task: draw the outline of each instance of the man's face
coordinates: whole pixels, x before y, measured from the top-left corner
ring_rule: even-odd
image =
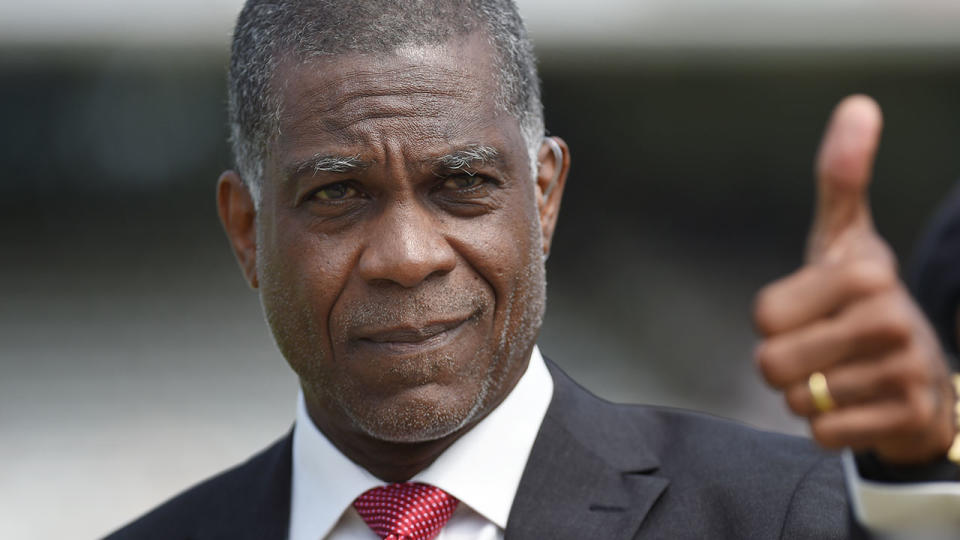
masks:
[[[401,50],[390,56],[351,54],[284,65],[276,79],[283,103],[279,138],[269,161],[256,223],[256,274],[267,319],[281,351],[300,378],[313,420],[325,431],[336,430],[397,442],[427,441],[447,436],[485,415],[508,394],[524,370],[541,321],[545,299],[543,233],[538,201],[527,152],[516,119],[495,107],[496,79],[490,48],[480,35],[463,41]]]

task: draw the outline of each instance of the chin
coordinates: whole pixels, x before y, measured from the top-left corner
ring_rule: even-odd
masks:
[[[424,443],[450,437],[469,425],[480,416],[486,392],[484,388],[476,392],[474,400],[463,400],[463,393],[450,392],[454,395],[431,399],[421,396],[398,400],[394,403],[380,403],[350,415],[356,427],[368,436],[381,441],[396,443]]]

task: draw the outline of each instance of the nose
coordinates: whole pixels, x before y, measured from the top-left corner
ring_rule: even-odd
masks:
[[[449,273],[456,266],[456,254],[438,227],[436,220],[427,209],[415,204],[396,204],[383,211],[368,232],[368,242],[360,257],[358,265],[359,276],[368,282],[392,282],[407,288],[414,287],[430,277]]]

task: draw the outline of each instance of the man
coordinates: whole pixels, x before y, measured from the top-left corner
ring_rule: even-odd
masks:
[[[610,404],[588,394],[542,358],[534,344],[545,307],[544,268],[571,159],[564,141],[545,137],[534,58],[515,7],[508,0],[344,3],[251,0],[240,15],[234,39],[230,73],[230,115],[238,170],[224,172],[218,183],[219,214],[245,277],[258,292],[277,345],[302,382],[295,431],[245,464],[194,488],[115,534],[115,538],[455,538],[566,538],[845,537],[857,531],[849,518],[839,460],[805,442],[690,413]],[[850,446],[870,454],[878,472],[940,461],[953,436],[952,395],[940,355],[920,317],[892,299],[900,289],[879,240],[868,230],[860,200],[879,126],[871,103],[859,98],[840,109],[824,145],[819,225],[812,244],[811,266],[760,295],[757,322],[768,338],[757,354],[762,369],[799,413],[811,417],[817,439],[829,447]],[[897,366],[874,395],[853,381],[834,383],[833,374],[856,355],[865,374],[875,354]],[[844,318],[848,305],[881,304],[892,318],[867,327]],[[849,415],[869,407],[879,397],[898,421],[885,425]],[[836,404],[822,405],[828,391],[804,382],[816,370],[827,374]],[[861,346],[878,336],[876,347]]]

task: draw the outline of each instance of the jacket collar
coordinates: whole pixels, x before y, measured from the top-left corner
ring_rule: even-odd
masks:
[[[669,483],[666,478],[651,476],[660,467],[657,456],[643,442],[647,436],[641,428],[643,415],[632,409],[628,417],[626,408],[605,403],[580,387],[552,363],[547,361],[555,383],[553,399],[537,438],[518,490],[505,533],[506,539],[567,538],[601,538],[618,539],[633,538],[644,519]]]

